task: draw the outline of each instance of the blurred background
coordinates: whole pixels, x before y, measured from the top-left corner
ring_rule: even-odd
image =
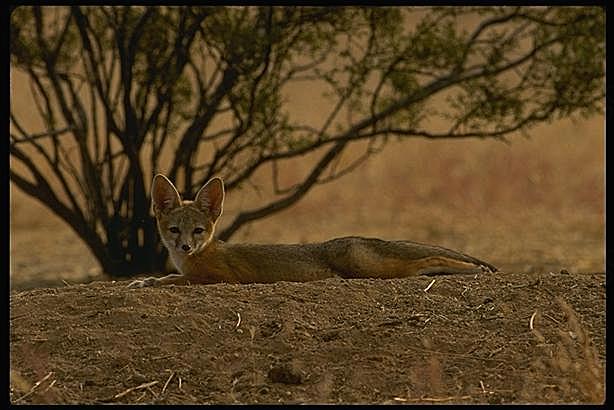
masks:
[[[357,170],[334,183],[314,188],[313,192],[291,208],[264,220],[256,222],[237,234],[235,241],[266,243],[284,243],[322,241],[334,237],[349,235],[373,236],[390,239],[408,239],[457,249],[491,262],[504,271],[537,271],[566,269],[571,272],[605,272],[604,118],[579,122],[563,121],[537,128],[528,140],[520,136],[509,145],[494,141],[405,141],[392,144]],[[46,208],[11,185],[11,242],[11,283],[17,288],[42,283],[58,283],[60,278],[73,282],[91,279],[101,272],[96,261],[74,232]],[[233,192],[227,199],[221,226],[250,203],[250,193]],[[314,117],[318,115],[316,107],[312,107]]]
[[[270,243],[296,243],[315,242],[350,235],[409,240],[439,245],[461,251],[492,263],[504,271],[533,273],[540,271],[601,272],[605,270],[604,116],[599,114],[588,118],[563,119],[541,124],[530,130],[527,136],[514,133],[507,136],[509,143],[490,139],[434,140],[411,138],[398,141],[393,139],[354,171],[330,183],[314,186],[307,195],[291,207],[242,227],[230,240],[237,242]],[[69,226],[40,203],[10,183],[10,272],[12,289],[25,289],[40,286],[57,286],[106,278],[92,253]],[[321,123],[331,108],[319,103],[323,89],[304,82],[286,90],[285,109],[307,123]],[[250,189],[245,188],[228,193],[219,229],[224,229],[240,213],[274,197],[272,189]],[[21,70],[11,67],[11,111],[24,120],[33,106],[30,79]],[[313,157],[298,157],[282,169],[282,179],[291,181],[304,175],[313,166]],[[270,171],[261,171],[250,178],[250,186],[264,186],[270,179]],[[343,151],[340,161],[364,151],[364,143],[359,142]],[[40,119],[33,117],[28,127],[41,128]]]

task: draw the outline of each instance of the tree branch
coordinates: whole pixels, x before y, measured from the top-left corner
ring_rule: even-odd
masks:
[[[240,213],[228,227],[219,234],[220,240],[226,240],[244,224],[262,218],[286,208],[292,205],[302,198],[317,181],[319,177],[334,158],[336,158],[349,142],[347,141],[340,141],[335,144],[322,158],[315,166],[310,174],[298,188],[291,194],[279,200],[273,202],[265,206],[255,210]]]
[[[78,6],[72,6],[71,11],[78,29],[84,50],[87,57],[85,66],[89,75],[93,80],[104,108],[107,127],[116,135],[121,135],[122,133],[117,124],[114,117],[114,113],[109,103],[109,97],[110,79],[107,86],[104,88],[98,69],[100,63],[103,59],[95,56],[88,33],[89,23],[87,19]]]
[[[18,144],[35,140],[52,136],[56,136],[64,134],[69,132],[73,130],[73,127],[67,127],[57,130],[52,130],[30,135],[20,138],[15,136],[11,134],[12,139],[11,144]]]

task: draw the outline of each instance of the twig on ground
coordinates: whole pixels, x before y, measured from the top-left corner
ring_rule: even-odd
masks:
[[[561,325],[561,322],[553,317],[545,313],[544,312],[543,316],[546,317],[551,320],[557,324]]]
[[[541,284],[541,278],[540,280],[539,278],[534,281],[529,283],[518,285],[510,285],[510,288],[519,289],[517,288],[531,287],[536,286]]]
[[[128,394],[133,391],[148,388],[160,382],[156,381],[151,381],[153,382],[146,383],[127,389],[124,391],[113,396],[113,399],[117,399],[122,397]]]
[[[430,283],[424,290],[424,292],[428,292],[428,290],[432,287],[436,280],[434,278]]]
[[[175,374],[174,370],[169,377],[164,385],[162,390],[160,394],[161,395],[163,395],[172,378],[173,378]]]
[[[546,339],[545,338],[540,331],[535,328],[534,324],[534,320],[538,312],[537,309],[532,315],[529,321],[529,327],[531,331],[540,343],[544,343]]]
[[[490,358],[491,357],[503,350],[503,347],[500,347],[496,349],[490,353],[488,357]]]
[[[53,374],[52,370],[45,376],[40,380],[36,382],[28,392],[20,397],[21,398],[16,399],[15,402],[18,402],[33,394],[37,388]]]
[[[41,394],[47,392],[50,388],[54,386],[57,381],[57,379],[54,379],[45,390],[42,391]]]
[[[158,398],[158,394],[155,391],[150,388],[152,387],[147,387],[146,389],[153,395],[156,400]]]
[[[471,399],[471,396],[449,396],[451,397],[435,398],[431,398],[427,397],[410,399],[398,397],[393,398],[393,400],[401,402],[423,402],[421,401],[430,402],[443,402],[447,401],[460,400]]]
[[[530,319],[529,324],[530,330],[534,330],[534,320],[537,313],[537,311],[535,311],[532,315]]]

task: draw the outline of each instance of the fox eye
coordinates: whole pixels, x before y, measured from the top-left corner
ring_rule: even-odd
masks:
[[[178,227],[174,226],[172,227],[170,227],[169,230],[171,233],[179,233],[180,231]]]
[[[200,234],[204,232],[204,229],[200,227],[196,227],[198,228],[195,228],[193,232],[196,234]]]

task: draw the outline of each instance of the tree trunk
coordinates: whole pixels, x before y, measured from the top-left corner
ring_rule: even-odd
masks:
[[[108,241],[103,244],[98,240],[91,241],[86,239],[87,244],[100,264],[103,271],[111,277],[124,278],[140,274],[150,274],[165,273],[165,266],[168,255],[158,238],[155,219],[149,216],[139,217],[134,215],[134,224],[125,223],[118,223],[117,218],[106,228]],[[139,235],[142,235],[142,241],[139,241]],[[125,231],[125,236],[119,233]]]

